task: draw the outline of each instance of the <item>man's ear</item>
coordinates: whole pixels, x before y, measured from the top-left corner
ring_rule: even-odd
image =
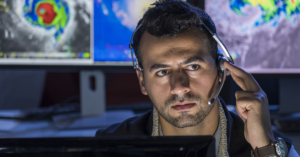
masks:
[[[148,95],[148,94],[145,87],[144,77],[143,72],[137,69],[136,70],[137,76],[138,78],[141,91],[144,95]]]

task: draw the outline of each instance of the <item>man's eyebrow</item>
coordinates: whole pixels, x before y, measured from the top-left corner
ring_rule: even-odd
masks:
[[[195,57],[192,57],[181,63],[182,64],[188,64],[194,62],[205,62],[203,58],[197,56],[193,56]]]
[[[153,70],[157,69],[170,67],[170,65],[162,64],[155,64],[151,66],[149,72],[151,72]]]
[[[205,62],[203,58],[197,56],[193,56],[195,57],[192,57],[181,63],[182,64],[188,64],[194,62]],[[170,67],[172,66],[165,64],[155,64],[151,66],[149,72],[154,71],[152,70],[158,69]]]

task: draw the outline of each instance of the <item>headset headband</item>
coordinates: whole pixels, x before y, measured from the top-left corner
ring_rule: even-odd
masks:
[[[234,64],[234,62],[226,47],[217,35],[210,30],[200,19],[201,24],[205,27],[212,36],[214,39],[220,46],[223,50],[226,56],[226,57],[230,63]],[[143,22],[139,25],[138,25],[136,29],[133,33],[131,37],[131,38],[130,42],[129,47],[131,50],[131,55],[134,68],[135,69],[140,69],[138,70],[143,71],[143,70],[140,66],[136,55],[135,53],[136,59],[136,63],[134,62],[133,51],[133,47],[132,42],[136,32],[140,29],[143,24]]]
[[[133,33],[131,37],[130,43],[129,46],[130,50],[131,48],[131,53],[132,61],[134,69],[139,69],[140,71],[144,71],[143,70],[139,65],[138,60],[136,55],[135,53],[136,59],[136,63],[134,63],[133,51],[133,47],[132,42],[136,32],[140,29],[143,23],[143,22],[139,25],[138,25],[136,29]]]

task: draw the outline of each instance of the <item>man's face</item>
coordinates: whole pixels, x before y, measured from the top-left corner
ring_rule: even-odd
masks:
[[[142,93],[149,96],[159,113],[161,117],[174,126],[180,128],[195,126],[201,122],[211,111],[214,105],[208,105],[207,102],[217,90],[220,78],[217,75],[217,68],[214,60],[209,51],[209,43],[205,34],[194,27],[193,29],[186,31],[171,38],[164,37],[160,38],[151,35],[146,32],[142,36],[139,49],[143,60],[143,74],[141,71],[137,70],[139,81],[141,87]]]

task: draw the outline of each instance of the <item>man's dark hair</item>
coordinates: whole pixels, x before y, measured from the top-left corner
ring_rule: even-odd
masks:
[[[153,3],[151,8],[148,9],[141,20],[138,22],[138,26],[143,23],[140,29],[136,33],[133,39],[133,47],[135,52],[141,68],[143,68],[141,54],[139,50],[140,42],[141,38],[145,31],[154,36],[159,37],[171,37],[175,35],[183,32],[195,27],[198,28],[205,33],[208,38],[210,44],[209,47],[210,52],[213,58],[216,60],[217,53],[218,49],[217,46],[217,42],[213,39],[211,34],[205,29],[200,20],[214,33],[216,33],[216,29],[214,24],[209,15],[199,8],[193,6],[188,3],[177,0],[160,0],[160,1]]]

